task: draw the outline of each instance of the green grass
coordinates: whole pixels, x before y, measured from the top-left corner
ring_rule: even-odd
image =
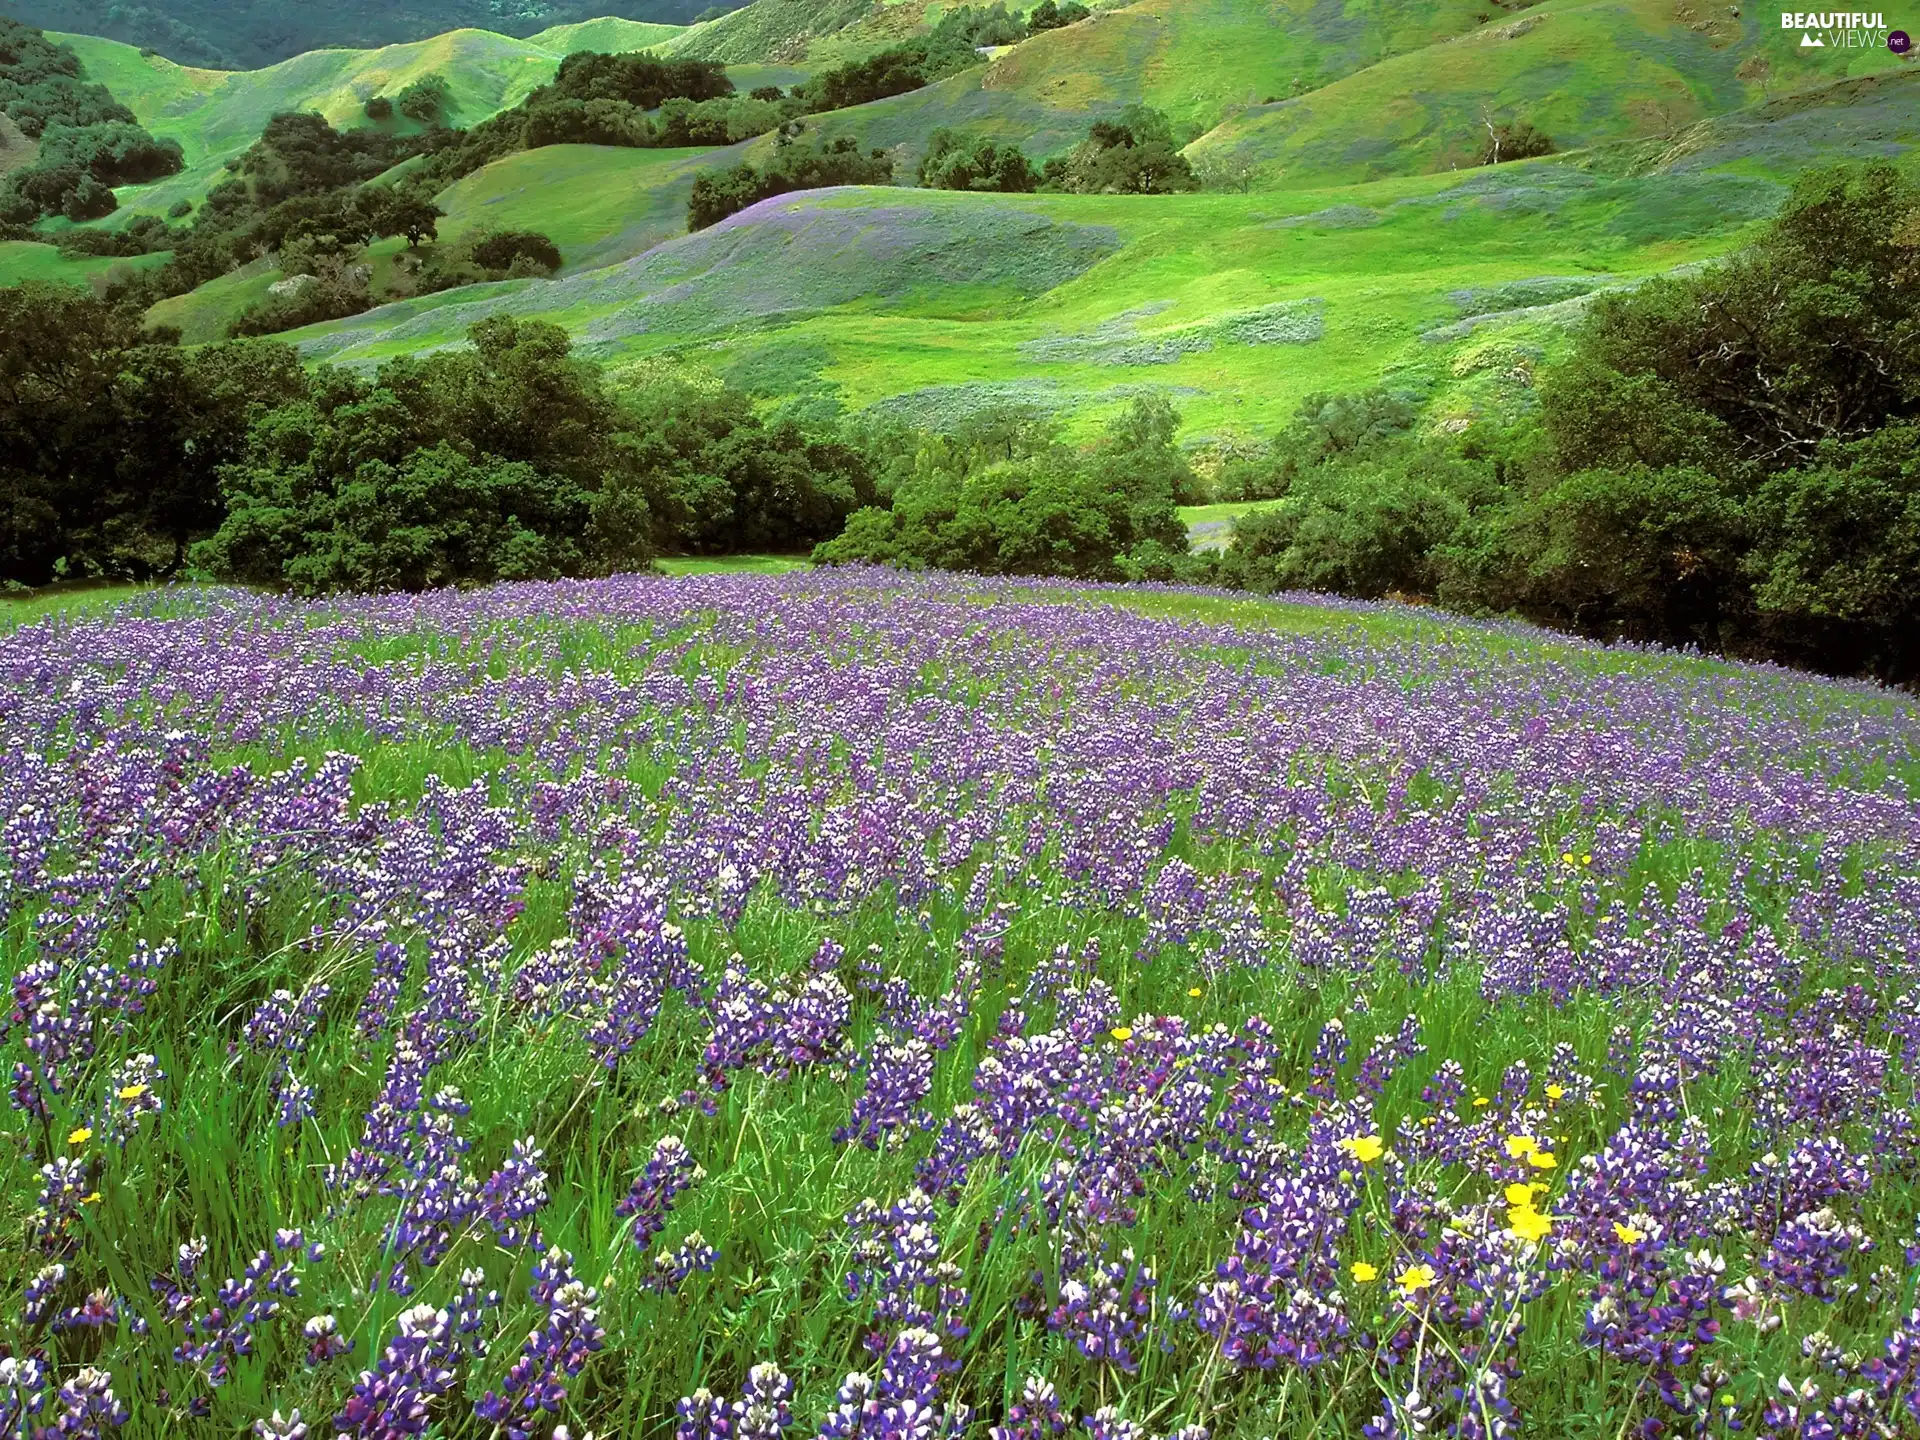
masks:
[[[810,562],[803,556],[752,554],[739,554],[726,556],[661,557],[656,563],[665,574],[672,577],[695,575],[724,574],[782,574],[808,568]]]
[[[406,303],[297,334],[313,355],[363,365],[422,346],[457,342],[473,319],[500,310],[551,317],[604,360],[676,353],[727,374],[791,379],[791,392],[853,410],[880,403],[923,423],[945,423],[990,403],[1029,404],[1089,427],[1143,386],[1171,390],[1187,419],[1186,439],[1260,436],[1285,421],[1304,394],[1386,383],[1423,401],[1435,427],[1525,411],[1536,371],[1553,358],[1589,293],[1711,258],[1742,242],[1778,204],[1793,173],[1806,164],[1857,155],[1868,142],[1912,165],[1920,130],[1920,72],[1857,79],[1717,117],[1680,132],[1517,165],[1262,193],[1156,197],[1000,196],[862,189],[774,203],[726,227],[557,284],[483,287]],[[448,192],[449,230],[480,223],[564,230],[570,271],[631,251],[672,226],[679,196],[701,157],[569,147],[499,161]],[[985,97],[985,69],[828,119],[903,146],[966,93]],[[1278,305],[1312,313],[1318,332],[1281,344],[1235,344],[1232,319]],[[953,271],[949,257],[977,255],[1021,226],[1034,236],[1004,262]],[[1111,234],[1105,258],[1065,264],[1060,237]],[[765,139],[710,156],[709,164],[766,150]]]
[[[84,285],[94,276],[104,276],[118,267],[145,269],[164,263],[169,256],[164,253],[121,259],[101,257],[66,257],[52,244],[28,241],[0,241],[0,286],[39,281]]]
[[[103,613],[130,599],[151,594],[153,587],[118,583],[72,582],[27,590],[0,590],[0,630],[54,616],[69,616]]]
[[[609,264],[641,253],[685,230],[687,195],[697,172],[716,162],[711,149],[632,149],[604,146],[560,145],[512,155],[483,168],[442,192],[438,202],[448,215],[439,224],[440,241],[450,243],[482,229],[536,229],[552,238],[563,254],[568,272]]]
[[[1168,1313],[1214,1276],[1249,1203],[1214,1152],[1160,1146],[1186,1086],[1286,1085],[1258,1129],[1276,1166],[1340,1133],[1378,1131],[1395,1156],[1358,1176],[1351,1226],[1326,1237],[1346,1264],[1436,1244],[1449,1214],[1500,1217],[1499,1136],[1522,1124],[1552,1138],[1557,1193],[1627,1120],[1635,1101],[1604,1070],[1615,1025],[1652,1047],[1711,1002],[1721,1067],[1695,1066],[1681,1098],[1706,1121],[1693,1194],[1739,1183],[1774,1139],[1755,1126],[1743,971],[1706,971],[1751,918],[1780,928],[1799,1017],[1838,970],[1765,904],[1771,878],[1811,916],[1858,915],[1893,930],[1904,853],[1849,894],[1796,885],[1830,841],[1668,810],[1636,780],[1609,789],[1607,755],[1674,754],[1756,705],[1752,753],[1712,759],[1729,789],[1808,713],[1875,726],[1856,746],[1862,760],[1912,750],[1913,706],[1904,698],[1660,656],[1594,649],[1395,607],[1332,607],[1152,590],[982,587],[953,582],[950,605],[920,613],[882,587],[795,610],[785,593],[714,590],[717,610],[644,621],[571,590],[501,619],[459,600],[344,602],[234,626],[216,599],[176,592],[129,603],[124,635],[65,631],[31,672],[92,684],[93,651],[160,645],[189,626],[235,669],[284,665],[283,692],[327,664],[362,689],[283,700],[264,734],[229,697],[155,676],[114,685],[134,745],[180,724],[210,741],[191,774],[241,769],[293,795],[287,767],[335,750],[357,758],[353,797],[374,840],[323,827],[324,869],[264,823],[220,844],[101,825],[116,795],[104,785],[61,797],[63,867],[112,842],[153,861],[103,945],[117,961],[136,938],[180,944],[149,1004],[99,1032],[78,1086],[44,1126],[12,1113],[10,1198],[24,1215],[52,1154],[86,1159],[94,1194],[66,1261],[76,1290],[109,1283],[135,1312],[185,1236],[206,1235],[214,1277],[234,1272],[283,1224],[326,1244],[279,1327],[215,1389],[168,1366],[175,1335],[81,1337],[133,1409],[127,1435],[237,1434],[276,1405],[323,1421],[389,1338],[402,1305],[446,1303],[461,1268],[478,1265],[506,1300],[470,1394],[498,1381],[531,1326],[526,1256],[465,1228],[405,1299],[372,1287],[396,1202],[324,1188],[320,1174],[360,1138],[393,1042],[354,1033],[370,980],[366,916],[392,917],[387,937],[419,949],[450,909],[505,952],[435,995],[473,1007],[473,1032],[434,1056],[466,1168],[483,1179],[522,1135],[544,1149],[549,1183],[537,1223],[600,1292],[607,1342],[565,1401],[572,1433],[664,1436],[674,1400],[703,1384],[734,1393],[748,1364],[772,1358],[797,1379],[796,1422],[809,1434],[860,1351],[869,1313],[846,1296],[847,1212],[860,1198],[903,1195],[933,1139],[906,1129],[875,1151],[832,1139],[863,1081],[826,1064],[775,1077],[742,1068],[716,1093],[699,1076],[708,1016],[676,994],[617,1066],[590,1053],[585,1017],[541,1013],[548,987],[515,993],[546,944],[593,923],[616,879],[689,858],[682,820],[754,843],[770,796],[797,807],[793,840],[735,921],[682,902],[670,917],[710,982],[732,956],[763,981],[803,980],[825,936],[844,946],[848,986],[865,956],[925,1002],[971,993],[927,1102],[940,1118],[975,1095],[975,1066],[1007,1046],[1001,1015],[1047,957],[1085,955],[1119,1008],[1086,1036],[1076,1092],[1105,1099],[1116,1061],[1149,1051],[1153,1015],[1199,1035],[1261,1017],[1275,1051],[1258,1072],[1205,1059],[1149,1072],[1157,1103],[1076,1117],[1074,1160],[1111,1144],[1138,1177],[1139,1222],[1088,1227],[1157,1268],[1162,1280],[1134,1374],[1089,1359],[1045,1324],[1061,1234],[1005,1221],[1065,1154],[1041,1124],[940,1204],[938,1249],[963,1271],[971,1330],[949,1390],[991,1409],[1038,1370],[1077,1416],[1111,1401],[1158,1435],[1203,1419],[1221,1440],[1355,1436],[1377,1398],[1364,1352],[1311,1372],[1218,1373],[1193,1325]],[[1590,946],[1592,917],[1644,913],[1692,971],[1607,998],[1485,995],[1476,921],[1507,903]],[[1604,1364],[1580,1339],[1594,1277],[1586,1263],[1561,1265],[1526,1311],[1513,1393],[1532,1436],[1608,1440],[1630,1429],[1643,1367]],[[1260,950],[1222,958],[1209,935],[1151,945],[1136,891],[1097,892],[1072,864],[1074,849],[1103,844],[1191,865],[1209,885],[1244,886]],[[1701,1357],[1729,1370],[1748,1423],[1813,1329],[1870,1355],[1912,1302],[1912,1279],[1893,1264],[1886,1303],[1785,1300],[1780,1334],[1730,1322]],[[676,1203],[659,1249],[699,1229],[723,1254],[675,1297],[650,1296],[612,1205],[666,1133],[683,1137],[708,1174]],[[277,986],[300,994],[326,983],[331,1000],[295,1063],[321,1097],[311,1119],[275,1128],[274,1059],[242,1040],[241,1027]],[[1341,933],[1335,964],[1309,970],[1304,935],[1386,897],[1443,907],[1405,977],[1382,941]],[[156,1053],[167,1107],[120,1146],[70,1134],[128,1053]],[[780,896],[788,871],[852,851],[856,828],[881,876],[926,864],[943,884],[909,900],[859,873],[844,902]],[[1879,1242],[1857,1279],[1912,1235],[1911,1175],[1891,1161],[1832,1202]],[[1475,1110],[1420,1098],[1421,1084],[1447,1061],[1501,1123],[1449,1157],[1417,1153],[1418,1120],[1465,1126]],[[1235,839],[1209,838],[1196,815],[1215,778],[1292,805],[1298,821],[1238,820]],[[1015,799],[947,779],[980,743],[1034,758]],[[880,826],[930,800],[967,845],[887,855]],[[1375,1095],[1355,1089],[1360,1058],[1413,1014],[1424,1050]],[[1039,602],[1096,612],[1074,641],[1003,658]],[[358,1344],[349,1363],[315,1372],[300,1366],[299,1323],[325,1309]],[[1336,1101],[1302,1094],[1316,1037],[1335,1019],[1352,1035]],[[1534,717],[1593,747],[1587,788],[1559,780],[1557,743],[1514,745],[1509,730]],[[1216,629],[1128,668],[1157,627],[1105,625],[1109,608]],[[1626,850],[1591,873],[1560,864],[1561,842],[1601,826]],[[1610,676],[1674,682],[1677,713],[1634,714]],[[1385,1293],[1352,1285],[1342,1304],[1377,1335],[1403,1324]],[[1237,719],[1214,714],[1251,665],[1283,687]],[[82,760],[114,762],[49,725],[47,791]],[[13,971],[37,954],[31,891],[0,938]],[[1734,1281],[1765,1247],[1740,1224],[1712,1237]],[[1472,854],[1441,881],[1407,867],[1402,842]],[[1053,996],[1037,985],[1007,1029],[1065,1026]],[[1808,757],[1781,810],[1834,783],[1828,757]],[[1854,994],[1878,997],[1880,930],[1865,931]],[[864,1048],[879,1034],[879,998],[860,994],[849,1039]],[[1462,810],[1507,828],[1447,843],[1448,817]],[[1399,717],[1387,679],[1440,692]],[[987,984],[955,973],[986,935]],[[1082,759],[1071,726],[1086,708],[1098,765]],[[1832,1131],[1855,1149],[1870,1143],[1876,1116]],[[1187,746],[1183,720],[1222,731],[1206,750]],[[205,1395],[212,1414],[185,1421],[168,1408]],[[1546,1086],[1604,1080],[1563,1106]],[[1498,891],[1471,911],[1459,893],[1478,880]],[[976,858],[994,883],[963,902]],[[600,706],[628,706],[633,724],[601,724]],[[973,626],[967,604],[1015,609]],[[444,1425],[465,1434],[466,1407],[447,1404]],[[936,717],[963,720],[950,752]],[[671,1099],[693,1085],[713,1110]]]
[[[224,161],[246,150],[275,112],[316,110],[337,126],[366,124],[363,102],[377,94],[391,95],[429,73],[446,77],[452,86],[449,123],[469,126],[515,104],[551,78],[563,56],[575,49],[660,47],[687,28],[609,19],[555,27],[524,40],[480,30],[459,30],[411,43],[364,50],[344,49],[313,51],[256,71],[226,72],[184,67],[118,42],[82,35],[56,35],[76,50],[90,79],[106,85],[154,133],[181,141],[187,162],[183,173],[149,185],[121,189],[118,221],[140,214],[162,214],[180,198],[195,203],[222,177]],[[768,82],[765,67],[748,67],[739,78],[745,86]],[[397,118],[382,124],[404,130],[419,127]]]
[[[1195,143],[1190,152],[1197,160],[1231,156],[1257,165],[1265,183],[1290,187],[1370,180],[1388,175],[1437,171],[1477,164],[1485,139],[1484,118],[1529,120],[1564,150],[1665,133],[1764,99],[1762,83],[1735,74],[1750,61],[1765,60],[1773,91],[1807,87],[1865,73],[1901,69],[1901,61],[1883,48],[1801,50],[1779,29],[1775,12],[1754,10],[1735,17],[1726,6],[1654,0],[1549,0],[1543,4],[1456,39],[1384,60],[1298,98],[1248,110]]]
[[[921,392],[931,408],[994,395],[1089,414],[1118,405],[1139,384],[1173,389],[1195,436],[1270,431],[1310,391],[1361,388],[1387,377],[1436,401],[1435,420],[1524,400],[1526,371],[1490,353],[1493,338],[1528,323],[1524,313],[1441,341],[1421,337],[1459,321],[1461,308],[1449,295],[1547,275],[1583,275],[1618,284],[1721,252],[1747,230],[1739,214],[1657,221],[1668,196],[1693,184],[1664,177],[1614,180],[1580,176],[1557,210],[1510,211],[1501,190],[1459,192],[1449,176],[1285,196],[1070,197],[861,190],[791,202],[792,207],[858,222],[761,246],[713,237],[549,288],[502,287],[432,298],[298,333],[319,354],[364,364],[421,345],[456,340],[472,320],[495,309],[547,315],[608,359],[681,349],[716,367],[766,347],[772,321],[782,342],[819,356],[815,378],[850,408]],[[823,279],[848,262],[850,236],[946,253],[965,236],[1002,234],[1017,216],[1038,235],[1111,232],[1115,252],[1052,287],[1032,290],[1013,263],[995,283],[939,284],[936,271],[905,253],[904,289],[884,290],[893,271],[877,264],[850,276],[851,291],[828,290]],[[1222,318],[1285,303],[1320,302],[1321,338],[1303,343],[1239,345],[1218,332]],[[1141,343],[1212,340],[1163,364],[1099,363],[1099,357],[1050,360],[1069,341],[1149,309],[1128,323]],[[1375,222],[1350,229],[1311,218],[1342,206],[1364,209]],[[1620,234],[1619,217],[1646,212],[1652,234]],[[1503,342],[1542,349],[1559,331],[1549,324],[1544,335]],[[1527,182],[1520,166],[1494,178],[1501,184]],[[757,310],[769,318],[734,334]]]

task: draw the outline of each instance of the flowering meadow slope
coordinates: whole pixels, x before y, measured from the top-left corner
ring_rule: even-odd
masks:
[[[224,592],[161,594],[0,630],[0,912],[9,975],[0,1425],[6,1435],[670,1436],[693,1440],[1355,1436],[1910,1435],[1920,1431],[1913,1066],[1920,1054],[1920,712],[1895,694],[1380,612],[849,572],[626,581],[310,604]]]

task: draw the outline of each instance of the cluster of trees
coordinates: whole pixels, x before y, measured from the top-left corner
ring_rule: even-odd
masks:
[[[918,171],[918,183],[927,188],[1025,193],[1037,190],[1092,194],[1160,194],[1199,190],[1203,182],[1181,152],[1165,115],[1149,106],[1134,104],[1113,119],[1094,122],[1086,140],[1037,168],[1017,146],[997,143],[986,137],[943,129],[934,131]]]
[[[802,122],[787,122],[778,133],[772,157],[763,167],[742,163],[723,171],[707,171],[695,178],[688,201],[688,231],[701,230],[761,200],[792,191],[838,185],[882,185],[891,183],[893,165],[885,151],[877,149],[863,155],[851,136],[828,141],[818,135],[802,143]]]
[[[933,132],[918,170],[918,183],[925,188],[1029,194],[1037,188],[1042,177],[1018,146],[997,143],[988,138],[940,127]]]
[[[406,234],[410,239],[429,237],[438,214],[429,201],[411,191],[366,184],[393,165],[430,149],[445,131],[405,137],[370,129],[337,130],[317,113],[284,113],[269,119],[259,140],[229,165],[230,176],[212,188],[188,225],[128,229],[150,249],[172,251],[168,264],[122,279],[121,298],[146,305],[182,293],[294,242],[307,241],[322,254],[351,250],[380,235]]]
[[[1017,575],[1063,575],[1086,579],[1166,579],[1190,572],[1185,529],[1176,507],[1196,498],[1197,479],[1173,440],[1179,417],[1165,398],[1137,398],[1088,452],[1067,447],[1044,418],[1009,413],[990,416],[952,437],[882,436],[878,447],[894,464],[881,467],[883,503],[855,511],[841,535],[815,548],[819,563],[868,563]]]
[[[240,454],[250,423],[303,382],[293,351],[253,341],[185,351],[171,334],[144,331],[136,308],[113,305],[73,287],[39,284],[0,289],[0,578],[30,585],[68,576],[154,576],[179,570],[191,541],[217,527],[222,516],[214,473]]]
[[[63,216],[76,222],[100,218],[117,208],[113,187],[147,182],[180,171],[184,159],[177,141],[156,139],[138,125],[132,112],[114,100],[105,87],[86,82],[81,64],[71,47],[50,42],[42,32],[0,15],[0,110],[29,138],[40,142],[32,162],[9,172],[0,186],[0,225],[16,232],[46,216]]]
[[[552,273],[562,259],[548,238],[528,232],[471,235],[463,244],[413,253],[436,236],[442,214],[425,186],[376,179],[410,155],[434,155],[454,132],[430,131],[408,137],[369,129],[337,130],[318,114],[280,114],[269,120],[261,137],[232,167],[234,173],[211,191],[190,224],[176,226],[145,216],[115,233],[78,229],[62,235],[61,248],[74,253],[128,255],[160,250],[173,252],[161,267],[117,277],[109,291],[114,300],[141,307],[189,290],[252,260],[270,256],[284,277],[270,297],[248,309],[231,327],[234,335],[262,335],[363,311],[378,302],[480,281]],[[409,248],[377,293],[364,249],[376,238],[405,237]]]
[[[396,98],[376,94],[364,102],[364,111],[368,118],[378,122],[390,120],[396,113],[405,118],[427,126],[443,124],[451,101],[451,86],[445,78],[436,73],[426,75],[404,87]]]
[[[1177,143],[1166,115],[1144,104],[1133,104],[1112,119],[1094,122],[1087,138],[1065,155],[1049,158],[1041,172],[1045,188],[1083,194],[1161,194],[1199,190],[1200,181]]]
[[[1038,33],[1067,26],[1087,18],[1091,13],[1089,8],[1077,0],[1070,0],[1063,6],[1055,4],[1055,0],[1043,0],[1025,17],[1029,33]]]
[[[933,131],[916,176],[922,187],[987,192],[1029,193],[1036,190],[1099,194],[1159,194],[1198,190],[1202,184],[1176,144],[1167,117],[1149,106],[1134,104],[1113,119],[1094,122],[1086,140],[1038,169],[1017,146],[946,128]],[[877,148],[863,155],[851,136],[796,144],[805,127],[799,121],[782,124],[772,161],[760,168],[747,163],[697,176],[689,201],[688,230],[700,230],[762,199],[795,190],[830,185],[892,183],[892,163],[886,152]]]
[[[1680,644],[1913,681],[1920,665],[1920,190],[1885,164],[1804,174],[1780,217],[1753,247],[1696,276],[1659,280],[1596,302],[1568,360],[1543,378],[1537,420],[1502,432],[1475,425],[1456,441],[1414,437],[1408,405],[1379,394],[1311,403],[1265,457],[1228,469],[1222,479],[1237,495],[1281,497],[1279,505],[1241,518],[1217,578],[1254,589],[1318,588],[1365,596],[1424,594],[1458,609],[1520,614],[1587,634]]]
[[[308,374],[292,348],[270,340],[231,341],[184,350],[174,334],[142,330],[138,312],[69,287],[32,284],[0,290],[0,580],[33,585],[64,577],[159,577],[186,570],[298,590],[408,588],[644,568],[656,551],[805,547],[838,532],[847,516],[876,497],[872,470],[862,449],[758,418],[744,395],[663,381],[615,395],[595,368],[571,356],[565,332],[545,323],[497,318],[473,326],[467,350],[390,361],[371,379],[327,368]]]

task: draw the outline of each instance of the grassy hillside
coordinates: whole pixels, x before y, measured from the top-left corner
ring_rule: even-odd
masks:
[[[248,148],[272,114],[290,110],[318,111],[336,125],[365,124],[364,102],[375,94],[393,94],[430,73],[446,76],[452,88],[449,122],[469,126],[515,104],[551,77],[564,55],[580,49],[624,50],[653,47],[684,32],[684,27],[606,19],[556,27],[522,41],[484,30],[460,30],[417,42],[369,50],[314,51],[260,70],[231,72],[187,68],[116,42],[83,35],[59,35],[80,57],[90,78],[106,85],[154,133],[180,140],[188,163],[182,173],[158,183],[120,191],[122,207],[108,223],[123,223],[134,215],[164,212],[181,198],[196,202],[222,176],[224,163]],[[758,66],[743,69],[735,81],[744,88],[766,83],[791,83],[802,72]],[[383,124],[403,129],[418,128],[398,117]]]
[[[28,281],[47,281],[82,283],[93,275],[103,275],[117,265],[143,267],[164,263],[168,257],[164,254],[142,256],[129,260],[90,257],[77,259],[66,258],[53,245],[26,241],[0,241],[0,284],[16,284]]]
[[[1264,183],[1289,185],[1342,183],[1477,164],[1486,135],[1485,121],[1528,120],[1565,150],[1672,130],[1779,93],[1859,74],[1900,68],[1902,62],[1884,49],[1800,49],[1782,40],[1773,11],[1737,16],[1729,8],[1663,0],[1551,0],[1533,10],[1432,47],[1390,58],[1303,96],[1249,109],[1197,141],[1189,151],[1197,159],[1229,156],[1258,165]]]
[[[552,26],[526,37],[526,43],[561,55],[584,50],[612,53],[659,47],[697,32],[701,27],[640,21],[604,16],[599,18]]]
[[[719,60],[729,63],[775,62],[798,63],[808,60],[816,45],[827,52],[823,39],[853,29],[842,42],[870,41],[858,48],[878,49],[890,34],[909,35],[925,16],[926,0],[903,0],[897,5],[874,4],[874,0],[755,0],[749,5],[719,17],[669,43],[670,52],[683,56]],[[897,19],[890,24],[883,18],[897,12]]]
[[[455,242],[478,229],[537,228],[554,240],[565,259],[567,272],[593,268],[634,256],[685,231],[687,195],[694,175],[716,161],[711,149],[633,149],[566,144],[512,155],[456,183],[438,198],[447,215],[438,228],[443,241]]]
[[[766,393],[898,414],[937,424],[1002,401],[1091,417],[1145,386],[1171,388],[1197,435],[1264,432],[1286,419],[1303,394],[1386,382],[1427,399],[1435,426],[1527,404],[1532,376],[1593,292],[1720,254],[1776,208],[1798,166],[1860,152],[1870,131],[1880,152],[1914,157],[1920,136],[1920,72],[1854,82],[1703,125],[1660,146],[1626,144],[1576,157],[1294,193],[1168,197],[989,196],[862,188],[779,198],[631,261],[554,282],[514,282],[391,306],[296,335],[314,356],[362,364],[412,348],[456,343],[471,321],[491,312],[547,315],[568,327],[588,352],[609,358],[670,353],[730,372]],[[514,190],[486,171],[466,183],[500,190],[486,211],[502,225],[532,221],[552,204],[537,183]],[[567,158],[604,182],[621,161],[587,150]]]
[[[699,0],[438,0],[332,0],[326,4],[263,3],[259,0],[145,0],[138,5],[119,0],[9,0],[5,13],[40,28],[85,32],[155,51],[183,64],[224,69],[262,68],[313,50],[394,45],[464,28],[482,28],[518,35],[550,36],[557,30],[610,25],[677,29],[707,7]],[[594,19],[614,10],[635,18]]]
[[[1306,0],[1142,0],[1066,28],[1040,35],[992,61],[981,87],[992,95],[1019,95],[1057,108],[1086,110],[1143,100],[1166,111],[1177,125],[1211,128],[1237,109],[1312,89],[1377,62],[1473,30],[1484,0],[1389,0],[1385,3],[1310,3]]]

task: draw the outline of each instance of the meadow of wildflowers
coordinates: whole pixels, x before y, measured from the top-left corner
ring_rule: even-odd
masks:
[[[1289,611],[1272,627],[1222,624],[1206,598],[807,571],[787,576],[625,580],[309,604],[222,591],[161,594],[0,630],[0,925],[8,974],[0,1435],[641,1437],[651,1440],[1183,1440],[1323,1436],[1898,1436],[1919,1434],[1920,708],[1894,693],[1358,611]]]

